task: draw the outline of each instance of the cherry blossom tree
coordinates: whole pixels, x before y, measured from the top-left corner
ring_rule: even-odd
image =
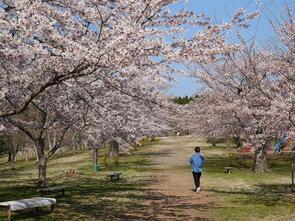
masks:
[[[177,72],[174,68],[175,63],[190,62],[208,63],[215,60],[219,56],[237,50],[237,46],[228,44],[224,38],[224,33],[235,26],[243,26],[256,14],[246,15],[241,11],[236,14],[230,23],[217,25],[204,15],[198,15],[184,10],[174,13],[169,12],[168,7],[175,0],[105,0],[101,1],[89,0],[1,0],[0,5],[0,120],[0,124],[10,124],[25,134],[34,142],[38,157],[39,185],[45,185],[47,161],[59,148],[66,133],[70,129],[83,137],[94,150],[106,141],[114,140],[120,143],[167,129],[163,121],[168,113],[163,109],[169,107],[167,100],[159,91],[165,82],[171,78],[171,73]],[[46,153],[45,148],[50,130],[58,129],[60,135],[53,147]],[[201,31],[189,38],[180,37],[186,30],[195,26],[201,27]]]
[[[38,173],[38,185],[42,186],[46,185],[46,180],[47,162],[53,155],[60,147],[63,138],[65,134],[69,127],[69,125],[66,121],[62,122],[60,117],[46,109],[35,104],[29,107],[26,111],[16,117],[5,118],[5,121],[19,131],[26,135],[34,144],[37,155],[38,165],[37,163]],[[59,131],[60,135],[49,151],[46,151],[47,136],[47,131],[50,129],[54,129]]]
[[[191,12],[183,10],[174,14],[169,12],[167,6],[175,1],[171,0],[142,0],[138,1],[128,0],[121,0],[117,1],[109,0],[100,1],[88,0],[78,1],[44,0],[40,1],[36,0],[1,0],[0,5],[0,56],[1,60],[0,71],[1,81],[0,105],[1,109],[0,116],[5,117],[14,115],[25,111],[31,102],[50,87],[71,79],[86,78],[91,75],[113,84],[110,79],[121,74],[126,69],[152,67],[161,71],[161,75],[171,71],[170,64],[184,59],[193,53],[195,58],[205,61],[224,50],[230,49],[224,43],[221,38],[220,29],[230,29],[230,24],[218,27],[210,28],[211,21],[203,15],[197,16]],[[183,25],[194,26],[206,26],[206,32],[196,35],[189,41],[178,38],[176,34],[183,31]],[[212,49],[214,44],[219,46],[218,50]],[[160,73],[154,72],[156,76]]]
[[[166,122],[165,117],[169,114],[170,108],[169,100],[161,93],[156,90],[160,83],[157,79],[143,78],[143,75],[141,78],[141,85],[137,85],[137,80],[130,81],[127,83],[131,88],[131,84],[135,84],[136,91],[133,96],[123,94],[111,87],[100,94],[97,94],[97,88],[88,86],[86,94],[75,95],[75,97],[79,97],[86,96],[81,99],[86,103],[85,115],[81,117],[76,132],[85,138],[93,151],[93,162],[97,162],[96,156],[99,147],[106,144],[111,144],[111,154],[117,156],[119,146],[127,148],[138,139],[152,134],[156,135],[169,129],[169,127]],[[157,101],[157,105],[153,103]]]
[[[134,79],[127,82],[128,88],[134,88],[129,94],[125,94],[113,87],[114,83],[111,85],[105,85],[101,79],[93,80],[90,84],[82,79],[72,80],[66,83],[62,84],[57,88],[52,88],[43,93],[35,101],[31,103],[26,111],[21,114],[4,118],[3,122],[24,133],[35,144],[38,160],[38,182],[40,186],[46,185],[46,178],[47,162],[61,146],[64,138],[69,129],[84,139],[93,151],[93,162],[97,161],[97,154],[98,148],[108,142],[112,141],[124,146],[130,145],[132,141],[138,138],[143,137],[167,128],[164,119],[160,117],[168,115],[165,111],[168,107],[167,98],[155,89],[161,85],[160,79],[150,79],[148,73],[141,76],[141,85],[137,85],[139,79]],[[55,130],[60,134],[57,139],[52,139],[52,131]],[[55,140],[55,142],[51,142],[51,148],[47,147],[51,141]]]
[[[288,13],[287,19],[283,21],[280,28],[275,28],[281,41],[276,47],[271,47],[259,48],[253,43],[247,44],[240,35],[241,45],[239,50],[224,55],[216,62],[210,66],[199,64],[194,75],[203,81],[208,89],[205,94],[206,103],[209,111],[209,118],[212,117],[211,123],[208,119],[202,124],[204,128],[212,128],[215,132],[214,128],[217,124],[217,131],[224,132],[228,124],[233,125],[232,123],[236,121],[235,128],[243,131],[244,136],[252,145],[255,149],[254,167],[255,171],[264,172],[268,170],[267,163],[267,150],[272,140],[283,131],[286,131],[293,127],[294,107],[294,45],[294,27],[292,14]],[[210,103],[211,98],[214,97],[214,102]],[[204,104],[200,103],[201,110]],[[210,113],[214,109],[219,110]],[[291,12],[288,8],[286,12]],[[218,124],[215,123],[219,119]]]

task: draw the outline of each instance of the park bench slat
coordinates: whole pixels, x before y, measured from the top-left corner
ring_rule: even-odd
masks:
[[[56,204],[56,199],[52,198],[37,197],[33,197],[35,198],[17,200],[13,201],[2,202],[1,201],[0,206],[9,207],[11,211],[14,211],[26,209],[39,207],[50,206]]]
[[[54,187],[50,187],[39,189],[39,191],[58,191],[66,188],[64,187],[66,186],[56,186]]]
[[[53,212],[54,207],[56,203],[56,199],[52,198],[37,197],[33,197],[35,198],[16,200],[12,201],[2,202],[0,204],[0,208],[3,207],[7,210],[8,218],[9,221],[11,220],[11,216],[13,211],[15,211],[27,209],[36,208],[36,212],[37,211],[39,207],[51,206],[51,212]]]
[[[43,194],[44,197],[49,194],[51,193],[62,192],[62,196],[64,196],[66,187],[64,186],[53,186],[55,187],[50,187],[39,189],[38,191]]]

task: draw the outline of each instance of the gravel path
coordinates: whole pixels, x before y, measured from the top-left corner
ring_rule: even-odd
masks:
[[[194,188],[191,171],[188,164],[188,160],[193,151],[197,142],[194,138],[187,136],[182,137],[171,137],[161,138],[160,142],[152,147],[152,158],[153,160],[151,166],[153,176],[155,181],[149,186],[149,191],[154,197],[146,202],[148,205],[148,209],[144,215],[146,220],[209,220],[209,210],[214,202],[214,198],[211,193],[204,190],[200,193],[196,193],[191,190]]]

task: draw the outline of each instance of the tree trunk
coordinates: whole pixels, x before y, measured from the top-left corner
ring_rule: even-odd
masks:
[[[49,131],[47,134],[48,145],[49,151],[52,149],[53,145],[50,138]]]
[[[75,137],[73,135],[72,137],[72,155],[76,155],[76,146],[77,146],[75,141]]]
[[[9,161],[11,165],[11,169],[15,169],[16,155],[18,151],[17,147],[13,145],[12,141],[9,145],[9,156],[8,163]]]
[[[113,141],[110,142],[109,157],[111,158],[118,157],[119,155],[119,146],[118,142],[113,140]]]
[[[11,162],[11,160],[12,154],[10,149],[9,148],[8,155],[8,161],[6,162]]]
[[[83,141],[81,146],[81,150],[87,149],[88,145],[87,147],[87,142],[85,141]]]
[[[25,162],[28,162],[29,158],[29,147],[26,147],[25,150]]]
[[[40,138],[35,141],[35,145],[38,159],[38,165],[37,163],[38,173],[38,185],[39,187],[43,187],[46,186],[46,180],[47,162],[47,158],[44,152],[45,144],[44,140],[41,138]]]
[[[155,135],[151,135],[151,141],[154,142],[155,140]]]
[[[240,137],[241,136],[235,136],[234,139],[236,145],[239,150],[239,160],[244,160],[244,158],[242,152],[242,146],[243,148],[242,143],[242,141]]]
[[[15,169],[16,156],[16,152],[15,151],[11,151],[11,162],[10,160],[11,165],[11,169]]]
[[[268,171],[267,158],[267,145],[264,145],[256,149],[255,153],[254,162],[254,171],[260,173],[264,173]]]
[[[47,159],[45,155],[41,156],[43,157],[38,157],[38,186],[42,187],[46,186],[46,179],[47,163]]]
[[[21,160],[24,160],[25,158],[25,152],[24,154],[25,150],[25,148],[24,146],[21,150]]]
[[[230,139],[229,137],[226,137],[226,149],[229,150],[230,150],[231,146],[229,145],[231,144]]]

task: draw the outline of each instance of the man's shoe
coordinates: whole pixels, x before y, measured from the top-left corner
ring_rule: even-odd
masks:
[[[196,192],[200,192],[201,190],[201,188],[199,186],[196,190]]]

